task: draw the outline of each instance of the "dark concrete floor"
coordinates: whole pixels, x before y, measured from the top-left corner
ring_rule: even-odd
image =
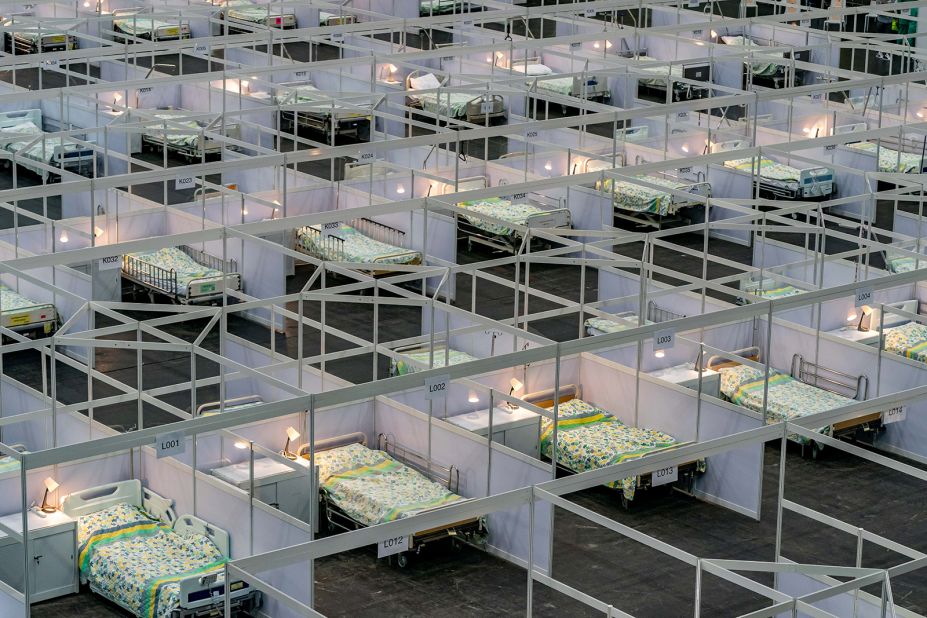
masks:
[[[46,89],[85,85],[87,80],[67,75],[55,69],[44,69],[32,68],[15,71],[15,81],[13,71],[8,70],[0,71],[0,79],[9,83],[32,90]],[[87,74],[87,63],[72,63],[61,67],[78,74]],[[90,68],[90,77],[100,78],[99,67],[91,63]]]

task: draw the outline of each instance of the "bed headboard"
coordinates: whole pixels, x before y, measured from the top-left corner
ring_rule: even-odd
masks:
[[[833,129],[833,134],[836,135],[865,131],[867,130],[867,126],[865,122],[856,123],[845,125],[835,126]]]
[[[210,539],[218,548],[224,557],[230,558],[230,538],[228,532],[188,513],[180,516],[174,524],[173,528],[176,533],[183,535],[193,535],[197,534],[202,535]]]
[[[454,183],[445,183],[442,192],[445,195],[457,192],[462,192],[487,188],[489,185],[488,177],[484,176],[475,176],[473,177],[463,178],[458,180],[456,191],[453,184]]]
[[[430,74],[433,75],[437,79],[441,86],[446,86],[450,76],[441,77],[432,71],[422,69],[418,69],[408,74],[405,79],[405,86],[406,90],[415,90],[412,86],[412,80],[419,77],[423,77]]]
[[[354,433],[345,434],[329,438],[321,439],[314,442],[314,451],[319,452],[353,444],[358,443],[364,446],[367,446],[367,439],[365,434],[361,432],[352,432]],[[304,458],[308,458],[311,446],[307,443],[300,446],[297,450],[297,456]]]
[[[72,493],[64,497],[61,507],[63,512],[70,517],[74,518],[100,511],[121,503],[128,503],[139,507],[143,506],[141,481],[134,480],[122,481],[99,486]]]
[[[711,145],[711,152],[714,153],[732,151],[751,147],[749,141],[737,139],[725,142],[719,142]]]
[[[225,406],[236,405],[241,405],[255,403],[263,403],[262,397],[255,395],[248,395],[244,396],[225,400]],[[211,402],[205,403],[197,407],[196,416],[211,412],[219,412],[221,406],[219,401],[215,401]]]
[[[919,302],[916,298],[909,300],[887,303],[886,307],[896,308],[914,314],[918,314]],[[910,321],[909,318],[886,311],[882,317],[882,323],[885,328],[901,325]],[[872,324],[874,329],[878,324],[878,317],[874,316]]]
[[[621,128],[616,131],[615,139],[629,141],[639,141],[647,139],[649,136],[649,126],[645,125],[640,125]]]
[[[759,362],[761,357],[758,345],[734,351],[729,354],[720,355],[714,355],[708,358],[705,369],[714,371],[718,371],[724,368],[738,366],[742,364],[731,357],[738,356],[755,362]]]
[[[150,12],[150,9],[146,7],[128,7],[115,9],[112,12],[113,17],[116,18],[125,15],[132,15]]]
[[[555,393],[554,389],[547,389],[527,394],[520,398],[523,400],[541,408],[552,408],[554,404]],[[558,403],[564,403],[571,400],[581,398],[581,385],[569,384],[560,386]]]
[[[0,112],[0,128],[5,128],[15,126],[26,122],[30,122],[41,128],[43,127],[42,120],[42,113],[40,109],[31,109],[27,110],[21,110],[6,112]]]

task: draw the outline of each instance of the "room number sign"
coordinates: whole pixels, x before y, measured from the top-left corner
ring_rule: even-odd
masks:
[[[176,431],[157,435],[155,439],[156,453],[159,459],[165,457],[184,453],[186,444],[185,435],[183,431]]]
[[[675,344],[675,333],[673,329],[665,329],[657,332],[654,335],[654,350],[665,350],[673,348]]]
[[[652,472],[651,479],[651,485],[655,487],[676,482],[678,479],[678,469],[676,465],[672,465]]]
[[[401,535],[387,539],[386,539],[378,543],[378,558],[381,558],[406,551],[409,549],[409,535]]]
[[[883,418],[882,420],[883,424],[887,424],[899,422],[905,420],[906,416],[906,405],[899,405],[889,409],[883,414]]]
[[[857,290],[855,296],[855,305],[857,308],[870,304],[873,300],[874,290],[870,287],[865,287]]]
[[[425,380],[425,399],[434,401],[446,399],[451,377],[447,374],[432,377]]]

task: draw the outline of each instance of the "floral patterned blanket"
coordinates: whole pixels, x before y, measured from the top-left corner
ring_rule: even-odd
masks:
[[[469,210],[519,225],[526,226],[530,217],[545,212],[539,207],[531,204],[521,203],[512,203],[511,201],[499,198],[487,198],[476,200],[460,202],[458,205]],[[466,220],[477,228],[499,236],[508,236],[514,233],[514,229],[504,225],[465,215]]]
[[[773,299],[789,297],[803,293],[803,290],[800,289],[788,284],[768,289],[762,289],[752,290],[752,293],[763,298]]]
[[[296,235],[296,244],[311,255],[327,260],[342,260],[350,262],[396,264],[412,264],[421,262],[421,252],[396,246],[371,238],[349,225],[340,223],[338,228],[329,233],[344,242],[336,244],[324,240],[320,234],[314,233],[305,227],[298,229]],[[319,225],[309,226],[318,233]]]
[[[913,360],[927,363],[927,325],[912,321],[900,326],[885,329],[884,346],[886,350]]]
[[[51,305],[46,303],[38,303],[21,295],[5,285],[0,284],[0,310],[4,313],[9,313],[46,306],[51,307]]]
[[[574,399],[558,405],[557,463],[577,472],[592,470],[639,458],[660,450],[677,445],[677,441],[673,436],[659,431],[629,426],[600,408],[579,399]],[[552,457],[554,424],[552,420],[545,417],[542,421],[541,436],[541,452],[548,457]],[[621,489],[628,500],[633,500],[637,484],[636,476],[607,483],[609,487]]]
[[[853,404],[852,399],[799,381],[786,374],[771,370],[769,380],[767,410],[767,424],[799,418]],[[731,402],[761,413],[763,409],[765,375],[763,370],[743,365],[721,368],[721,393]],[[818,428],[819,433],[830,434],[830,427]],[[789,436],[795,441],[806,443],[807,439],[802,439],[798,436]]]
[[[632,322],[629,320],[621,320],[619,319],[613,320],[605,318],[593,317],[585,320],[584,325],[587,331],[590,335],[614,333],[619,332],[633,328],[637,326],[636,322]]]
[[[899,273],[910,272],[918,268],[927,268],[927,255],[923,258],[919,259],[907,256],[888,259],[886,264],[887,266],[887,270],[892,273]]]
[[[319,469],[319,479],[322,489],[337,506],[354,520],[368,526],[408,517],[425,511],[465,500],[412,468],[396,460],[383,451],[370,449],[360,444],[353,444],[316,453],[316,464]]]
[[[81,573],[89,582],[93,590],[143,618],[169,618],[174,610],[180,606],[180,581],[191,576],[222,571],[225,560],[218,548],[206,537],[199,535],[182,535],[175,532],[168,526],[151,518],[136,506],[124,503],[78,518],[78,562]]]
[[[419,349],[400,352],[414,362],[393,359],[391,362],[393,375],[404,375],[415,372],[428,367],[431,357],[429,350],[427,347]],[[449,366],[472,361],[477,359],[468,353],[436,345],[434,348],[433,367],[437,368],[445,366],[445,356],[447,356]]]
[[[774,161],[766,157],[760,157],[759,170],[759,176],[765,180],[769,180],[783,182],[798,182],[800,179],[801,171],[797,168]],[[744,158],[725,161],[724,166],[752,174],[756,172],[757,168],[754,158]]]
[[[907,153],[882,146],[880,149],[877,143],[866,141],[847,144],[848,147],[874,154],[878,151],[879,155],[879,159],[878,164],[880,172],[893,173],[919,173],[923,166],[923,160],[920,154]]]
[[[167,247],[155,251],[131,254],[135,259],[152,264],[168,271],[172,270],[176,272],[177,280],[177,294],[186,295],[189,284],[194,280],[213,280],[221,282],[224,274],[220,271],[200,264],[182,250],[175,247]],[[143,269],[137,274],[143,282],[161,285],[165,283],[156,277],[152,277]]]

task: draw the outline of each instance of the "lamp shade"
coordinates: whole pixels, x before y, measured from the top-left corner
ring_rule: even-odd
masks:
[[[46,488],[49,492],[53,492],[59,487],[59,483],[51,477],[47,477],[44,482]]]
[[[286,431],[288,438],[292,441],[297,440],[301,435],[296,429],[292,427],[288,427]]]
[[[522,382],[516,378],[512,378],[510,381],[510,385],[514,392],[520,391],[525,386]]]

